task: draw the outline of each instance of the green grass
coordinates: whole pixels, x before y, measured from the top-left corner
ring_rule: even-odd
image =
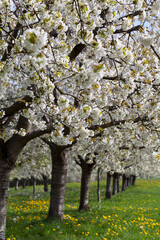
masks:
[[[65,213],[65,218],[63,222],[55,221],[47,221],[47,215],[49,204],[49,193],[44,193],[42,186],[37,186],[37,194],[36,198],[33,198],[32,193],[32,188],[28,186],[25,190],[21,189],[17,191],[10,189],[8,201],[7,230],[7,240],[70,240],[74,239],[81,240],[102,240],[116,239],[119,240],[140,240],[147,239],[151,240],[160,239],[160,179],[154,179],[150,182],[149,180],[138,179],[135,186],[131,186],[124,192],[122,192],[115,196],[113,196],[111,200],[104,200],[105,188],[105,182],[101,182],[101,204],[98,204],[96,197],[96,183],[91,183],[90,200],[90,204],[91,210],[88,212],[78,212],[79,200],[79,191],[80,185],[77,183],[68,184],[66,190]]]

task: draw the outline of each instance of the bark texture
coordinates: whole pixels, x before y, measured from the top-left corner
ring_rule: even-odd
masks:
[[[106,190],[106,194],[105,195],[106,199],[110,199],[112,194],[111,193],[111,184],[112,176],[109,171],[108,173],[107,171],[107,179]]]
[[[88,211],[90,209],[89,204],[89,190],[90,184],[91,174],[96,165],[95,156],[92,160],[92,163],[90,163],[90,157],[91,153],[87,154],[85,158],[83,159],[81,155],[78,155],[79,161],[77,160],[75,160],[77,164],[81,167],[82,171],[81,180],[80,199],[79,211],[84,210],[84,211]],[[96,156],[96,153],[95,154]]]
[[[48,216],[48,218],[61,220],[62,221],[64,217],[64,210],[65,190],[66,186],[67,166],[67,159],[69,150],[70,149],[65,147],[56,145],[57,144],[50,144],[51,153],[52,159],[52,172],[51,187],[50,206]]]
[[[80,203],[79,210],[89,211],[88,210],[90,209],[89,204],[89,191],[90,181],[92,170],[92,166],[91,168],[90,164],[86,164],[84,163],[82,167],[81,185],[80,196]]]

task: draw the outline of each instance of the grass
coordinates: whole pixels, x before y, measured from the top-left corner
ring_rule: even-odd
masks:
[[[47,221],[47,215],[49,204],[49,193],[44,193],[42,186],[37,186],[37,194],[34,199],[32,195],[32,188],[28,186],[25,190],[21,189],[17,191],[10,189],[8,200],[7,231],[7,240],[74,240],[72,239],[81,240],[107,240],[111,239],[122,240],[140,240],[147,239],[151,240],[160,239],[160,179],[153,179],[151,182],[146,179],[138,179],[135,186],[131,186],[124,192],[122,192],[108,200],[104,200],[105,188],[105,182],[101,182],[101,204],[98,204],[96,197],[96,183],[91,183],[90,200],[90,204],[91,210],[88,212],[78,212],[79,198],[79,191],[80,185],[77,183],[67,184],[65,207],[65,218],[63,222],[55,221]]]

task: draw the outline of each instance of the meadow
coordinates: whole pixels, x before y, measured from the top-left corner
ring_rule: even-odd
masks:
[[[145,239],[154,240],[160,239],[160,179],[154,179],[150,180],[146,179],[136,179],[136,185],[128,187],[125,192],[122,192],[114,196],[109,200],[105,200],[105,181],[101,181],[101,203],[97,203],[96,190],[96,183],[91,183],[90,194],[90,206],[91,208],[89,212],[78,212],[79,200],[79,195],[80,183],[73,183],[67,184],[65,206],[65,217],[63,222],[55,221],[48,221],[47,216],[49,205],[49,193],[43,193],[43,186],[37,186],[37,193],[35,197],[32,194],[32,187],[28,187],[25,189],[20,188],[16,191],[10,187],[8,202],[7,225],[7,240],[88,240],[107,240],[111,239],[122,240],[141,240]]]

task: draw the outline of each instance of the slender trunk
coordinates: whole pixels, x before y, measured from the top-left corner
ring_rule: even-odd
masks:
[[[126,174],[123,174],[122,179],[122,191],[125,191],[127,184],[127,179],[125,175]]]
[[[114,173],[113,176],[113,185],[112,194],[115,195],[117,194],[117,173]]]
[[[89,204],[89,191],[90,181],[91,175],[93,168],[90,167],[91,164],[83,163],[85,164],[81,166],[82,170],[81,183],[80,200],[80,204],[79,209],[80,210],[88,211],[90,209]]]
[[[25,189],[27,183],[27,179],[23,179],[23,189]]]
[[[117,193],[121,192],[120,191],[120,174],[117,173]]]
[[[132,183],[130,183],[134,186],[135,185],[136,177],[134,174],[132,177]]]
[[[128,182],[128,186],[132,185],[131,184],[131,182],[132,176],[129,176],[127,180]]]
[[[130,179],[130,185],[132,185],[133,174],[132,176],[131,174]]]
[[[126,182],[127,180],[127,187],[130,186],[130,177],[131,176],[127,177]]]
[[[101,172],[101,168],[98,168],[97,175],[97,199],[99,203],[101,202],[100,189],[100,178]]]
[[[111,197],[111,182],[112,176],[109,171],[108,173],[107,171],[107,179],[106,190],[106,194],[105,195],[106,199],[110,199]]]
[[[19,184],[19,179],[17,177],[15,180],[15,190],[18,190]]]
[[[36,178],[33,178],[33,194],[35,197],[36,191]]]
[[[44,187],[44,192],[48,192],[48,188],[49,180],[48,176],[44,175],[43,174]]]
[[[7,210],[6,212],[7,202],[7,198],[9,183],[10,167],[6,166],[5,168],[4,164],[5,164],[0,158],[0,240],[5,240],[6,222],[6,218]]]
[[[48,216],[48,218],[54,219],[58,219],[62,221],[64,217],[64,210],[65,190],[66,186],[67,166],[67,160],[69,149],[55,144],[51,144],[50,146],[52,159],[52,170],[51,189],[50,206]]]

